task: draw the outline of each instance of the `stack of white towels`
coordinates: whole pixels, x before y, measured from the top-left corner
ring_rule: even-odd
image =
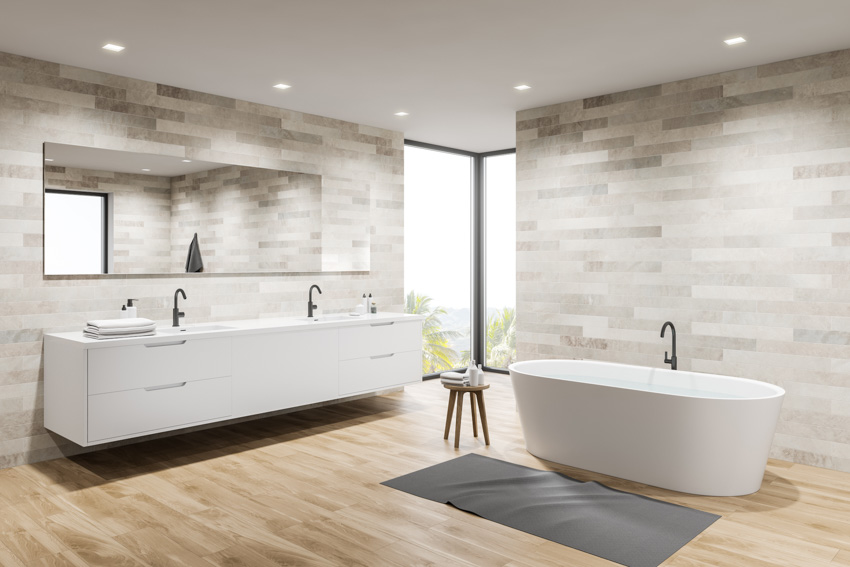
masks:
[[[93,320],[87,322],[87,325],[83,332],[84,337],[99,340],[106,339],[151,336],[156,334],[156,325],[154,321],[144,318],[124,318],[120,319],[115,319]]]
[[[463,373],[453,372],[449,372],[445,372],[441,374],[441,383],[446,384],[457,386],[470,386],[469,372]]]

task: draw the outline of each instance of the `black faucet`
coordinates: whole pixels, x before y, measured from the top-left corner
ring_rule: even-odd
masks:
[[[676,342],[676,332],[675,327],[670,321],[666,321],[663,326],[660,335],[663,339],[665,332],[666,328],[669,326],[672,332],[672,357],[668,358],[668,354],[665,350],[665,356],[664,363],[671,364],[671,370],[677,370]]]
[[[188,298],[187,297],[183,289],[178,288],[175,292],[174,297],[173,320],[173,327],[180,327],[179,317],[184,317],[184,313],[179,311],[178,306],[178,294],[181,294],[184,300]]]
[[[312,298],[312,294],[314,287],[320,295],[322,292],[318,285],[313,284],[309,290],[308,307],[308,317],[313,317],[313,310],[318,307],[313,303]]]

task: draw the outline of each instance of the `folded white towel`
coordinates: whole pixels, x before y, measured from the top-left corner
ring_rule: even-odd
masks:
[[[469,385],[469,381],[468,372],[464,373],[449,371],[440,374],[442,384],[454,386],[464,386]]]
[[[124,319],[112,319],[94,320],[88,321],[83,333],[84,337],[98,340],[114,338],[125,338],[147,336],[152,336],[156,334],[156,323],[150,319],[142,318],[126,318]]]
[[[154,336],[156,333],[155,329],[149,331],[141,332],[137,332],[126,334],[108,334],[94,333],[87,331],[83,331],[83,336],[87,338],[99,340],[110,339],[127,338],[149,336]]]
[[[115,319],[93,320],[87,322],[87,326],[97,328],[102,330],[107,329],[120,329],[146,327],[153,325],[155,329],[155,322],[152,320],[144,318],[125,318],[123,319]]]
[[[121,329],[110,329],[102,330],[88,325],[83,331],[92,334],[107,336],[121,336],[132,335],[140,333],[146,333],[155,331],[155,325],[139,327]]]
[[[468,371],[464,373],[450,371],[439,374],[441,378],[455,379],[459,379],[468,378]]]

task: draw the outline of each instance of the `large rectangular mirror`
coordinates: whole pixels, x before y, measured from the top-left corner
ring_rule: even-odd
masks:
[[[44,269],[46,275],[91,274],[154,274],[187,272],[228,273],[276,272],[363,271],[369,270],[369,187],[358,192],[327,187],[319,175],[199,161],[173,157],[45,143]]]

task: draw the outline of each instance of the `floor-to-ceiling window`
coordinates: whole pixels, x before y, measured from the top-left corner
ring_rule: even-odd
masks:
[[[472,359],[490,368],[503,369],[515,359],[515,151],[479,154],[407,141],[405,147],[405,212],[404,251],[406,312],[424,314],[426,318],[423,328],[423,375],[466,367]]]
[[[466,366],[471,348],[471,191],[473,176],[473,158],[468,155],[409,145],[405,149],[404,275],[406,312],[424,314],[426,318],[423,327],[423,375]]]
[[[486,316],[484,364],[489,367],[503,369],[516,360],[516,181],[516,153],[512,152],[485,156],[483,160],[484,228],[484,256],[485,260],[484,277],[484,301]]]

